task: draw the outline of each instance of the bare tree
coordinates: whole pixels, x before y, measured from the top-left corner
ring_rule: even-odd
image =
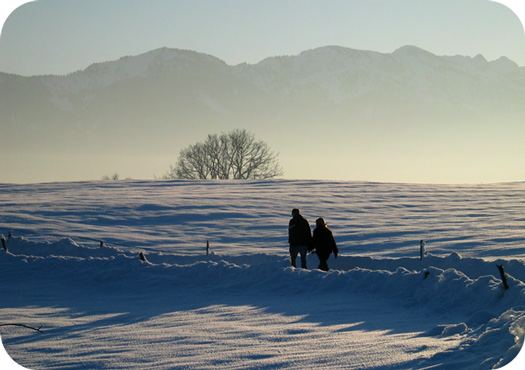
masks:
[[[190,179],[266,179],[281,176],[283,173],[277,161],[277,154],[271,151],[267,144],[262,141],[255,139],[254,135],[245,130],[238,129],[228,133],[219,135],[215,134],[209,135],[205,141],[197,143],[181,150],[177,163],[171,167],[165,178]]]

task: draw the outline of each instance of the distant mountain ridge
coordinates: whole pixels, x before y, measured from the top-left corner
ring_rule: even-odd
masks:
[[[229,65],[214,56],[188,50],[161,48],[140,55],[123,57],[115,61],[96,63],[83,70],[62,76],[23,76],[0,73],[0,119],[4,136],[10,139],[1,145],[6,151],[71,150],[92,150],[107,151],[109,147],[130,152],[178,151],[193,140],[207,134],[239,127],[255,130],[266,129],[269,137],[281,147],[285,145],[284,138],[293,138],[298,123],[309,129],[320,122],[327,128],[348,136],[369,130],[369,136],[378,130],[388,132],[395,129],[395,135],[402,135],[415,129],[432,132],[438,128],[480,127],[488,122],[504,121],[516,126],[525,116],[525,69],[505,57],[489,62],[482,56],[438,56],[414,46],[405,46],[391,53],[357,50],[336,46],[325,46],[290,56],[269,57],[256,64]]]
[[[506,57],[490,62],[480,55],[473,58],[462,56],[437,56],[414,46],[405,46],[389,54],[351,49],[337,46],[327,46],[306,51],[294,56],[270,57],[256,64],[250,65],[244,63],[231,67],[218,58],[206,54],[188,50],[161,48],[136,56],[123,57],[118,60],[93,64],[83,70],[62,76],[39,76],[25,77],[0,73],[0,83],[3,98],[9,95],[11,91],[17,91],[30,86],[34,91],[48,96],[62,110],[73,110],[75,97],[83,94],[85,103],[101,91],[134,79],[149,79],[149,84],[154,85],[159,82],[159,78],[192,79],[202,88],[211,88],[206,81],[211,85],[215,82],[249,85],[261,92],[289,96],[305,90],[319,92],[325,99],[337,102],[352,99],[387,87],[399,90],[408,87],[419,90],[428,89],[428,96],[435,92],[435,88],[445,84],[473,82],[482,86],[500,86],[521,93],[525,83],[525,67],[520,67]]]

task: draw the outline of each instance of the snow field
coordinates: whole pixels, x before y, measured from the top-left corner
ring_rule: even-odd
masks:
[[[514,359],[522,345],[525,325],[525,265],[519,254],[525,239],[518,226],[523,220],[524,183],[453,187],[448,186],[294,181],[227,182],[144,181],[3,185],[0,195],[4,210],[0,224],[0,233],[14,232],[8,243],[9,252],[0,254],[0,323],[22,323],[42,328],[42,333],[11,326],[0,327],[4,347],[17,362],[31,369],[227,368],[252,369],[320,368],[333,369],[484,369],[499,368]],[[342,252],[338,259],[329,259],[330,273],[318,271],[316,255],[308,255],[309,270],[292,269],[287,261],[286,228],[291,209],[297,205],[312,224],[317,216],[326,217]],[[504,265],[510,288],[504,291],[496,264]],[[419,261],[419,239],[426,239],[430,255]],[[212,254],[204,255],[206,239],[210,241]],[[137,252],[144,251],[148,262],[140,262]]]

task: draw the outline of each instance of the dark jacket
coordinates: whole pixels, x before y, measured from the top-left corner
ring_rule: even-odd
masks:
[[[289,238],[288,240],[291,247],[300,246],[310,246],[312,241],[311,229],[309,224],[307,220],[303,218],[299,213],[291,219],[289,223]]]
[[[336,255],[339,253],[336,243],[331,230],[325,226],[317,226],[313,232],[313,237],[312,250],[315,249],[318,256],[322,259],[328,259],[328,258],[332,252]]]

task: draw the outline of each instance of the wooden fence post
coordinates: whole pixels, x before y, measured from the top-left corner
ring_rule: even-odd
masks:
[[[503,284],[505,290],[508,290],[509,288],[509,287],[503,266],[501,265],[497,265],[498,268],[500,273]]]
[[[425,248],[425,242],[424,240],[420,240],[420,260],[422,260],[426,253]]]
[[[209,255],[210,246],[209,245],[209,241],[207,241],[206,248],[206,255]]]

